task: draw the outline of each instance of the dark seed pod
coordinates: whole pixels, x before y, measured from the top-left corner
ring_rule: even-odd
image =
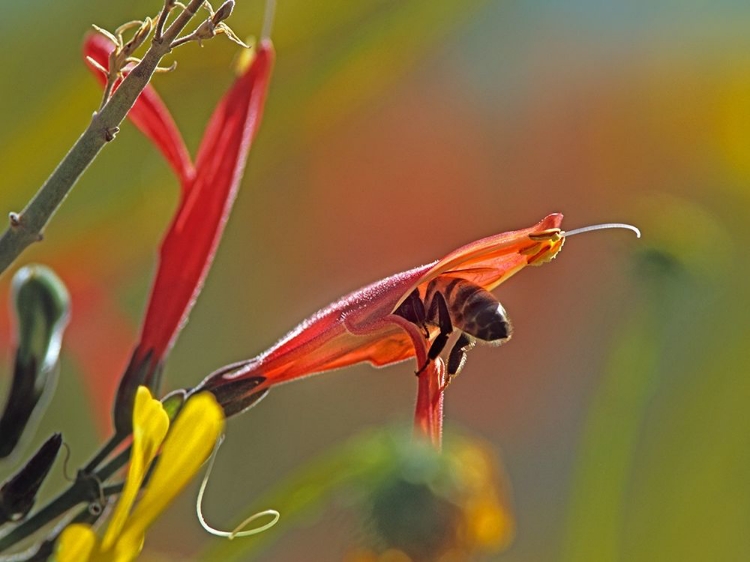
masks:
[[[0,489],[0,524],[19,521],[25,518],[33,507],[38,491],[46,478],[56,458],[62,443],[61,433],[55,433],[50,437],[21,469],[4,483]]]

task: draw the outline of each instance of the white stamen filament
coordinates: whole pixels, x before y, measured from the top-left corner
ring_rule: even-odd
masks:
[[[641,237],[641,233],[639,229],[633,225],[622,223],[607,223],[603,224],[595,225],[580,228],[565,232],[562,234],[566,237],[597,230],[612,229],[625,229],[634,232],[639,239]]]

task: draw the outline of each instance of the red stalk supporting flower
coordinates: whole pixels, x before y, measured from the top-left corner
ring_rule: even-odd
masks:
[[[440,448],[442,436],[442,431],[444,396],[444,391],[447,380],[445,363],[439,356],[435,361],[431,362],[423,374],[419,377],[414,425],[416,433],[429,439],[435,447]]]
[[[115,405],[115,425],[118,433],[124,434],[130,431],[130,416],[135,389],[142,383],[156,391],[161,366],[195,302],[211,264],[240,183],[250,147],[259,127],[274,60],[274,50],[270,40],[265,39],[259,43],[255,56],[217,106],[207,126],[193,167],[181,136],[169,112],[152,87],[148,86],[141,95],[129,115],[137,127],[153,141],[173,168],[181,183],[181,199],[171,224],[161,244],[158,267],[139,339],[126,372],[121,381]],[[91,35],[84,45],[84,53],[105,68],[112,45],[103,37]]]

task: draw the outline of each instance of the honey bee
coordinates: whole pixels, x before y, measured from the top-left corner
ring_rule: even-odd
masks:
[[[457,375],[463,367],[466,360],[467,352],[473,348],[478,340],[498,345],[508,340],[513,331],[505,310],[501,304],[489,291],[465,279],[448,275],[440,275],[428,283],[423,300],[416,288],[397,309],[394,313],[413,323],[423,331],[425,338],[429,340],[431,336],[430,327],[437,327],[439,331],[429,349],[426,363],[419,368],[416,374],[420,374],[430,362],[435,360],[444,349],[452,333],[457,330],[461,333],[448,355],[447,372],[450,377]]]

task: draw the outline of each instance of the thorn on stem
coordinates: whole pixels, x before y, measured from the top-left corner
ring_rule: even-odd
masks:
[[[175,71],[177,67],[177,61],[175,61],[168,67],[164,67],[158,66],[154,69],[154,73],[162,74],[165,73],[169,73]]]
[[[114,140],[116,136],[116,135],[119,131],[119,127],[114,127],[105,129],[105,140],[106,142],[110,142]]]
[[[10,212],[9,215],[10,226],[13,228],[17,228],[21,226],[22,218],[20,214],[15,212]]]

